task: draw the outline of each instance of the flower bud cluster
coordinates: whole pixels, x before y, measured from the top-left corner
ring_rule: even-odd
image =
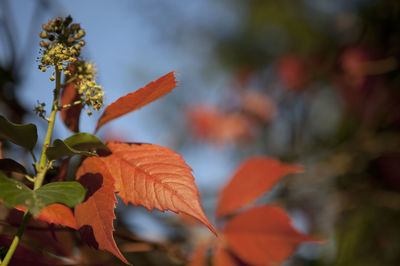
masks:
[[[103,105],[103,101],[104,93],[102,86],[97,84],[95,80],[96,73],[96,69],[92,62],[87,62],[82,60],[75,63],[71,69],[73,69],[72,74],[76,79],[77,91],[80,95],[82,104],[89,107],[87,111],[88,114],[91,115],[91,107],[95,110],[100,110]]]
[[[77,61],[77,59],[81,52],[81,50],[85,43],[82,39],[85,35],[85,31],[81,28],[79,24],[71,24],[72,18],[69,16],[64,19],[60,17],[51,20],[46,24],[42,24],[43,31],[39,33],[40,38],[44,39],[38,44],[42,47],[41,51],[42,57],[38,58],[40,61],[39,69],[44,72],[49,68],[52,67],[60,71],[68,71],[68,65]],[[50,76],[50,80],[54,80],[54,76]]]

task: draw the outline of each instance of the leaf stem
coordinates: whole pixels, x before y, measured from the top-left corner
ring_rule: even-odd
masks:
[[[44,140],[41,154],[36,177],[35,176],[34,190],[35,190],[41,187],[45,176],[47,171],[51,166],[51,162],[47,163],[46,150],[50,145],[57,112],[58,110],[58,103],[61,85],[60,87],[61,73],[56,66],[56,85],[54,91],[54,95],[51,113],[49,118],[49,122],[45,140]],[[13,255],[25,230],[27,224],[32,214],[25,212],[23,220],[20,226],[16,235],[15,235],[10,247],[3,261],[0,266],[7,266]]]
[[[27,212],[25,212],[22,222],[19,228],[17,233],[14,238],[9,248],[5,257],[4,258],[3,262],[1,262],[0,266],[7,266],[11,259],[17,247],[29,220],[29,219],[31,215]]]
[[[30,152],[32,157],[35,164],[37,163],[37,160],[35,155],[33,151],[31,150]]]

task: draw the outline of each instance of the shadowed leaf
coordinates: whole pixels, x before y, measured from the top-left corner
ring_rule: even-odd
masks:
[[[0,171],[7,172],[15,172],[23,174],[25,174],[27,173],[25,168],[22,165],[15,161],[7,158],[8,159],[0,159]]]
[[[30,123],[31,124],[15,124],[8,121],[7,119],[0,115],[0,137],[1,137],[10,141],[29,150],[33,149],[36,143],[37,139],[37,129],[35,125]]]
[[[74,106],[67,108],[62,109],[60,112],[61,119],[69,130],[76,132],[79,132],[79,128],[80,114],[82,109],[82,105],[74,105]],[[80,96],[79,95],[76,91],[76,85],[73,83],[69,83],[63,88],[62,93],[60,100],[60,105],[72,104],[74,102],[80,100]]]
[[[56,182],[47,184],[36,190],[32,190],[22,183],[16,180],[5,177],[4,175],[0,173],[0,197],[7,206],[11,207],[20,206],[25,206],[36,218],[41,210],[45,207],[54,203],[60,203],[68,206],[73,207],[83,200],[85,193],[85,189],[77,182]]]
[[[80,155],[89,156],[98,156],[94,151],[98,149],[105,150],[109,151],[108,147],[104,144],[95,136],[91,134],[87,133],[77,133],[68,138],[63,141],[59,139],[57,139],[53,142],[53,146],[49,147],[46,151],[46,154],[49,160],[56,160],[66,156]]]

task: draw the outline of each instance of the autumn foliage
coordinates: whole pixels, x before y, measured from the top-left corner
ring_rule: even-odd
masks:
[[[78,23],[70,25],[72,18],[59,17],[43,24],[40,45],[44,48],[40,68],[44,73],[48,67],[56,67],[55,75],[49,79],[55,81],[54,100],[50,117],[45,118],[44,103],[34,109],[37,114],[49,122],[39,162],[35,157],[34,150],[38,138],[36,124],[15,124],[0,115],[0,137],[24,148],[30,152],[34,161],[35,173],[31,176],[24,166],[10,158],[2,158],[0,149],[0,201],[11,209],[6,225],[20,227],[13,241],[6,235],[0,235],[0,245],[6,248],[3,265],[10,263],[20,264],[59,265],[68,260],[76,264],[97,264],[106,261],[91,255],[87,248],[80,246],[78,254],[73,253],[74,241],[68,231],[78,231],[81,242],[95,249],[109,252],[125,264],[130,264],[121,251],[114,238],[116,216],[114,212],[118,198],[126,205],[142,206],[149,210],[170,211],[196,220],[208,228],[213,234],[209,241],[200,244],[190,263],[194,265],[207,265],[205,252],[212,244],[214,265],[270,265],[280,263],[292,255],[300,243],[307,241],[318,242],[319,240],[299,232],[292,227],[290,218],[282,208],[271,205],[256,206],[254,202],[269,190],[285,175],[303,171],[301,166],[282,163],[278,160],[263,156],[247,159],[237,170],[228,184],[222,189],[215,214],[220,226],[216,231],[203,211],[191,167],[187,165],[182,156],[168,148],[154,144],[111,141],[104,143],[97,137],[88,133],[79,132],[80,113],[86,106],[88,114],[103,107],[103,88],[95,82],[93,66],[84,61],[77,61],[81,48],[86,44],[81,39],[85,34]],[[237,141],[243,138],[250,138],[261,125],[268,123],[275,116],[275,106],[268,96],[256,91],[244,91],[237,110],[225,111],[209,108],[199,108],[190,112],[190,118],[195,131],[201,136],[217,142]],[[175,72],[170,72],[140,89],[124,96],[107,106],[97,122],[94,132],[113,120],[138,109],[170,93],[177,85]],[[26,227],[46,232],[41,237],[27,229],[26,235],[47,249],[50,254],[39,256],[24,243],[17,245]],[[121,236],[130,241],[123,251],[142,251],[161,244],[140,240],[127,232]],[[56,114],[59,110],[64,126],[76,133],[67,138],[51,140]],[[68,169],[74,155],[79,156],[73,180],[67,180]],[[66,82],[61,86],[61,72],[66,76]],[[61,245],[52,244],[52,238],[56,241],[60,238]],[[25,258],[30,251],[36,254]]]
[[[198,266],[207,265],[206,251],[209,244],[213,250],[213,265],[222,266],[249,265],[277,265],[291,256],[299,244],[307,241],[316,242],[322,241],[297,231],[291,224],[291,220],[284,210],[280,207],[272,205],[262,205],[258,206],[253,204],[260,196],[268,191],[283,177],[288,174],[302,172],[302,166],[285,164],[275,159],[267,157],[254,157],[242,163],[220,193],[220,197],[217,206],[216,215],[220,221],[226,223],[218,232],[218,239],[206,241],[198,245],[192,257],[191,266]]]

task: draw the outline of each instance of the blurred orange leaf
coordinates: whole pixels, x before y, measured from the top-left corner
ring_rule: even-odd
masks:
[[[216,246],[214,249],[215,252],[213,258],[213,266],[238,266],[238,263],[236,263],[235,259],[231,256],[227,250],[220,245],[216,245]]]
[[[208,106],[196,106],[189,109],[188,114],[188,120],[192,133],[198,138],[213,142],[217,144],[225,144],[231,142],[236,142],[242,139],[247,138],[250,134],[246,117],[239,113],[224,113],[216,108]]]
[[[284,210],[278,207],[266,205],[254,208],[236,216],[229,220],[223,232],[229,247],[238,257],[247,263],[257,265],[261,265],[278,264],[290,257],[296,249],[299,244],[306,241],[311,241],[318,242],[319,240],[299,232],[292,227],[290,218],[287,215]]]
[[[233,177],[227,185],[223,189],[220,194],[220,197],[217,208],[217,216],[220,217],[227,215],[252,202],[270,189],[284,176],[291,173],[298,173],[304,169],[300,166],[281,163],[279,160],[267,157],[255,157],[242,163],[236,171]]]
[[[204,242],[196,246],[196,248],[192,254],[191,258],[188,264],[188,266],[206,266],[207,264],[206,250],[207,250],[208,243]]]

